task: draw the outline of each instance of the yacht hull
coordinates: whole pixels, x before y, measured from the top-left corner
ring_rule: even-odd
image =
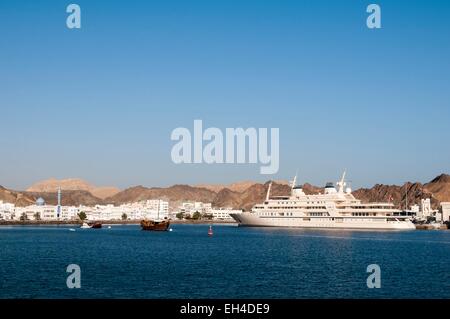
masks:
[[[240,226],[257,227],[282,227],[305,228],[325,228],[348,229],[366,229],[371,230],[375,229],[386,230],[415,230],[416,228],[412,222],[408,221],[387,221],[384,219],[375,220],[375,219],[362,219],[357,220],[349,218],[349,221],[344,218],[319,218],[291,217],[263,217],[253,213],[240,213],[236,214],[231,214],[231,216]]]

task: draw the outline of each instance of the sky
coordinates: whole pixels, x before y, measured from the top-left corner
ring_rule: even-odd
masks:
[[[35,182],[49,178],[83,178],[97,185],[109,185],[124,188],[136,185],[164,186],[178,184],[228,183],[245,180],[290,179],[298,169],[298,181],[322,185],[329,181],[337,181],[345,168],[353,187],[369,187],[376,183],[398,184],[408,181],[427,182],[440,173],[450,173],[450,1],[376,1],[336,0],[332,1],[190,0],[140,1],[60,0],[1,0],[0,8],[0,186],[23,190]],[[179,126],[193,130],[194,119],[202,119],[204,127],[231,128],[280,128],[280,168],[276,175],[260,175],[260,164],[174,164],[171,159],[171,132]],[[381,6],[382,29],[368,29],[366,6],[375,2]],[[81,7],[81,29],[68,29],[66,8],[72,2]]]

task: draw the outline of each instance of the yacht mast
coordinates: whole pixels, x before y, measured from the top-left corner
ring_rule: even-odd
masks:
[[[409,210],[408,209],[408,182],[406,185],[406,191],[405,206],[405,211]]]
[[[344,192],[344,188],[346,184],[345,182],[346,170],[344,170],[341,180],[336,184],[339,186],[338,192],[340,193],[343,193]]]
[[[266,196],[266,201],[269,201],[270,193],[272,185],[272,181],[270,181],[270,182]]]
[[[298,172],[298,170],[297,170],[294,178],[292,182],[291,189],[292,192],[293,190],[296,185],[297,178]]]

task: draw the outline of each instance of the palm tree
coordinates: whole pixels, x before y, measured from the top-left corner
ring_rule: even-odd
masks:
[[[201,215],[199,211],[197,211],[193,214],[192,218],[196,220],[201,219]]]
[[[81,221],[84,221],[87,217],[87,216],[85,212],[81,212],[77,214],[79,215],[78,216]]]

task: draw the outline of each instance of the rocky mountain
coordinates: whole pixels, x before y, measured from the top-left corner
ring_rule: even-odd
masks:
[[[233,192],[237,192],[239,193],[243,192],[253,185],[258,184],[258,182],[250,181],[241,181],[243,182],[238,182],[226,185],[220,184],[201,184],[193,186],[195,187],[199,187],[208,189],[217,193],[225,189],[227,189]],[[274,181],[278,184],[288,184],[288,181],[280,180],[278,181]]]
[[[17,206],[22,207],[31,205],[35,204],[37,199],[41,197],[45,200],[46,204],[53,205],[57,204],[57,192],[26,192],[16,191],[10,190],[0,186],[0,200],[6,202],[15,204]],[[83,205],[92,206],[98,204],[104,204],[103,200],[97,197],[93,196],[90,192],[86,191],[77,190],[75,191],[64,191],[62,198],[62,205],[73,206]]]
[[[446,201],[450,202],[450,175],[442,174],[426,184],[408,182],[401,186],[377,184],[371,188],[362,188],[353,192],[354,196],[364,202],[393,202],[397,208],[404,208],[407,202],[409,207],[414,204],[420,204],[421,199],[430,198],[433,209],[439,208],[440,202]],[[212,204],[219,207],[228,207],[241,208],[248,210],[255,204],[263,201],[267,191],[268,183],[264,184],[254,184],[242,192],[235,192],[225,189],[219,192]],[[271,195],[286,195],[290,193],[290,187],[285,184],[281,184],[273,183]],[[303,191],[307,194],[317,194],[325,192],[323,188],[306,183],[303,186]]]
[[[257,184],[257,182],[251,181],[241,181],[243,182],[239,182],[226,185],[218,184],[203,184],[195,185],[194,187],[206,188],[207,189],[212,191],[216,193],[218,193],[224,189],[227,189],[233,192],[242,192],[251,186],[255,184]]]
[[[95,196],[89,192],[84,190],[65,190],[62,195],[61,204],[64,206],[77,206],[81,205],[90,206],[94,206],[98,204],[104,204],[105,202],[101,199]],[[23,192],[24,196],[30,197],[34,199],[33,203],[40,197],[44,199],[46,204],[51,205],[57,205],[57,192]]]
[[[0,187],[0,200],[7,203],[12,203],[16,205],[17,206],[26,206],[34,204],[36,199],[30,195],[24,194],[20,192],[9,190],[1,186]]]
[[[409,207],[413,204],[420,204],[421,199],[430,198],[433,209],[438,209],[440,202],[446,202],[450,201],[450,175],[442,174],[426,184],[407,182],[403,186],[391,185],[386,185],[378,184],[369,189],[365,188],[362,188],[353,192],[355,197],[365,202],[378,201],[387,201],[391,200],[397,207],[404,209],[407,201]]]
[[[304,183],[302,187],[305,194],[309,195],[314,194],[324,193],[324,188],[315,186],[308,183]]]
[[[233,191],[227,188],[223,188],[215,196],[213,205],[219,207],[240,207],[242,201],[241,200],[240,193],[238,192]]]
[[[176,185],[165,188],[137,186],[129,188],[106,198],[94,195],[91,191],[83,189],[71,190],[64,190],[62,198],[63,205],[78,205],[113,204],[117,205],[151,199],[164,199],[169,201],[172,208],[176,208],[184,201],[192,201],[211,202],[214,207],[230,207],[248,210],[257,203],[264,201],[269,183],[264,183],[243,182],[231,184],[231,188],[225,187],[214,188],[183,185]],[[371,188],[362,188],[353,192],[354,196],[364,202],[385,202],[390,201],[400,208],[405,208],[407,195],[408,206],[420,203],[421,198],[431,198],[433,208],[438,208],[441,201],[450,201],[450,175],[442,174],[425,184],[408,182],[401,186],[377,184]],[[57,187],[54,179],[51,183],[36,185],[25,192],[15,191],[0,187],[0,200],[22,206],[33,204],[38,197],[43,197],[48,204],[56,204],[57,197],[56,192]],[[273,182],[271,196],[290,194],[290,188],[285,181]],[[303,185],[303,189],[306,194],[314,194],[323,193],[324,189],[307,183]],[[64,184],[66,188],[85,188],[89,186],[80,182],[80,180],[73,180]]]
[[[223,188],[219,191],[215,192],[209,189],[200,187],[195,187],[187,185],[176,185],[166,188],[148,188],[140,186],[129,188],[103,201],[117,205],[125,203],[129,203],[151,199],[161,199],[168,200],[171,207],[176,208],[184,201],[188,201],[211,202],[214,207],[232,207],[238,209],[250,209],[255,203],[263,201],[266,195],[269,183],[264,184],[253,184],[241,192],[231,190],[227,188]],[[289,193],[290,187],[285,184],[281,184],[273,183],[271,195],[283,195]]]
[[[408,182],[402,186],[377,184],[373,187],[369,189],[363,188],[353,192],[354,196],[364,202],[390,202],[394,203],[396,207],[404,209],[408,204],[408,207],[414,204],[420,204],[421,199],[431,198],[432,205],[435,209],[439,206],[439,202],[432,196],[432,193],[428,192],[421,183],[412,183]]]
[[[169,200],[171,207],[177,207],[182,201],[191,201],[212,202],[216,195],[216,193],[205,188],[195,187],[187,185],[176,185],[166,188],[147,188],[143,186],[138,186],[129,188],[111,197],[105,199],[104,201],[110,203],[117,205],[151,199],[160,199]]]
[[[231,207],[237,209],[248,209],[249,205],[254,205],[254,203],[260,202],[264,200],[266,192],[268,187],[268,183],[264,184],[254,184],[249,187],[242,192],[233,191],[227,188],[223,189],[217,194],[212,202],[213,206],[220,207]]]
[[[433,198],[441,202],[450,201],[450,175],[442,174],[441,174],[430,182],[424,185],[424,187],[426,191],[433,194]]]
[[[52,178],[47,180],[41,181],[36,183],[27,189],[27,192],[40,193],[49,193],[56,192],[60,186],[62,190],[69,191],[86,191],[90,193],[95,197],[102,199],[113,196],[121,191],[115,187],[97,187],[81,179],[75,178],[59,180]]]

